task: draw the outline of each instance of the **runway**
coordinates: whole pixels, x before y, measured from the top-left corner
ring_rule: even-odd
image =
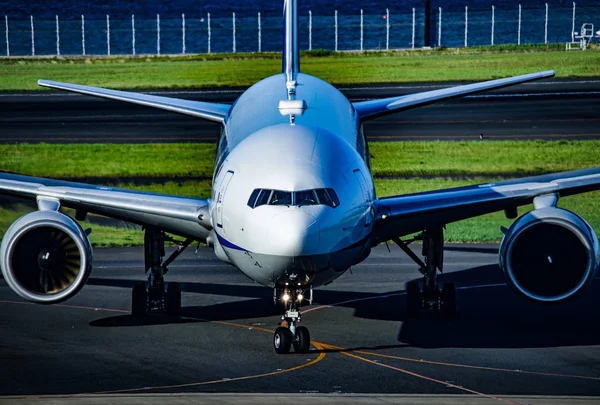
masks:
[[[530,83],[470,97],[436,104],[377,119],[364,124],[369,141],[419,140],[478,140],[481,134],[486,139],[594,139],[600,137],[600,79],[570,80],[554,80]],[[35,92],[31,93],[0,93],[0,143],[33,142],[59,143],[214,142],[219,133],[219,126],[214,123],[139,106],[61,92]],[[441,88],[450,84],[384,85],[341,87],[342,92],[352,100],[359,100],[395,96]],[[151,93],[187,99],[232,103],[241,93],[242,89],[219,89],[215,90],[160,91]]]
[[[543,306],[525,300],[508,289],[497,265],[497,245],[448,245],[444,279],[457,282],[459,315],[455,322],[430,319],[408,320],[404,317],[404,283],[417,277],[416,266],[397,248],[376,247],[371,257],[331,284],[315,291],[315,302],[304,309],[303,322],[310,330],[314,344],[309,354],[276,355],[270,342],[281,312],[272,304],[272,290],[256,285],[232,267],[220,263],[208,248],[189,249],[171,266],[168,280],[183,282],[183,315],[180,319],[155,315],[139,319],[128,315],[132,283],[142,279],[142,248],[98,249],[94,252],[95,269],[86,286],[76,297],[60,305],[45,306],[23,303],[0,279],[0,395],[25,397],[23,403],[48,403],[38,395],[67,395],[54,401],[66,401],[71,395],[112,394],[117,397],[74,397],[89,404],[110,401],[114,403],[158,403],[165,398],[133,397],[129,395],[181,393],[185,396],[167,397],[174,403],[222,401],[224,397],[242,403],[289,403],[314,399],[330,403],[483,403],[597,403],[597,398],[576,400],[570,396],[600,396],[600,313],[596,298],[600,292],[599,279],[579,299],[557,306]],[[258,393],[301,394],[282,399],[282,395],[264,397]],[[256,396],[218,396],[233,393],[250,393]],[[535,395],[568,396],[552,399]],[[9,404],[15,399],[0,398]]]

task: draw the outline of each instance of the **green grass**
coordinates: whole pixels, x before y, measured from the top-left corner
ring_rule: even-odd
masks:
[[[342,53],[333,53],[329,51],[317,51],[305,54],[302,59],[302,71],[322,78],[335,84],[441,81],[483,80],[555,68],[558,78],[600,76],[600,51],[572,52],[554,50],[542,52],[539,46],[524,46],[514,53],[515,47],[500,47],[441,49],[429,51]],[[279,54],[270,54],[207,55],[176,57],[69,59],[44,58],[40,59],[0,59],[0,90],[38,90],[37,79],[45,79],[116,88],[187,88],[237,86],[246,87],[261,79],[281,71]]]
[[[374,177],[407,176],[420,175],[425,176],[466,175],[519,175],[525,173],[538,173],[569,170],[597,166],[600,161],[600,141],[485,141],[476,140],[467,142],[432,141],[420,142],[378,142],[369,144]],[[93,180],[97,178],[111,178],[113,182],[123,178],[143,178],[177,179],[190,177],[207,179],[212,177],[215,145],[206,143],[183,144],[137,144],[131,145],[99,144],[95,145],[85,144],[56,145],[36,144],[0,145],[0,170],[36,176]]]

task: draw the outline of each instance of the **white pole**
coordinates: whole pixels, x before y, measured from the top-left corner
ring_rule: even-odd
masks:
[[[35,56],[35,44],[34,25],[33,18],[34,17],[30,16],[31,26],[31,55],[34,56]]]
[[[109,55],[111,54],[110,49],[110,22],[109,15],[106,15],[107,31],[106,37],[107,45],[107,55]]]
[[[135,24],[135,16],[132,14],[131,22],[132,26],[132,54],[135,55],[136,53],[136,43]]]
[[[360,50],[362,53],[363,49],[363,45],[364,41],[363,40],[364,36],[363,17],[363,9],[361,9],[360,12]]]
[[[468,6],[465,6],[465,23],[464,42],[464,47],[468,47]]]
[[[5,14],[5,24],[6,42],[6,56],[10,56],[10,52],[9,35],[9,31],[8,18]]]
[[[160,16],[161,15],[157,14],[156,22],[157,28],[157,55],[160,55]]]
[[[309,50],[312,50],[312,12],[313,11],[309,10]]]
[[[519,4],[518,24],[518,45],[522,44],[521,43],[521,30],[522,12],[522,6],[523,5]]]
[[[86,55],[85,40],[85,22],[84,15],[81,15],[81,20],[82,38],[82,55]]]
[[[494,45],[495,29],[495,7],[496,6],[492,5],[492,13],[491,32],[491,43],[492,47]]]
[[[185,15],[186,14],[182,13],[182,54],[186,54],[186,30],[185,19]]]
[[[338,12],[339,11],[335,10],[335,22],[334,26],[335,30],[335,50],[337,53],[338,49]]]
[[[261,18],[261,14],[262,13],[258,12],[258,52],[260,53],[262,50],[262,35]]]
[[[232,49],[233,53],[236,53],[236,19],[235,12],[233,12],[232,15],[232,30],[233,28],[232,37]]]
[[[545,44],[549,43],[548,42],[548,3],[546,3],[545,6],[545,35]]]
[[[60,39],[59,22],[58,15],[56,15],[56,52],[57,56],[60,56]]]
[[[207,13],[207,24],[208,42],[208,52],[206,53],[210,54],[211,52],[211,28],[210,17],[210,13]]]
[[[442,27],[442,9],[443,8],[439,7],[438,26],[438,47],[441,47]]]
[[[576,4],[577,3],[573,2],[572,21],[572,41],[570,42],[576,42],[574,41],[575,29],[576,9]]]
[[[389,40],[390,28],[389,17],[390,19],[389,13],[389,9],[386,9],[386,51],[389,50]]]
[[[412,8],[412,49],[415,49],[415,42],[416,24],[416,12],[415,8]]]

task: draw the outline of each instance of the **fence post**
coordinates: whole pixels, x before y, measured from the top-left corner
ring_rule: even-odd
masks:
[[[158,13],[157,16],[156,22],[157,28],[157,55],[160,55],[160,16]]]
[[[31,26],[31,55],[34,56],[35,56],[35,44],[34,25],[33,16],[30,16]]]
[[[262,13],[258,12],[258,52],[260,53],[262,50],[262,35],[261,18],[261,14]]]
[[[135,17],[132,13],[131,23],[132,27],[132,54],[135,55],[136,55],[136,44],[135,25]]]
[[[415,42],[416,24],[416,11],[414,7],[412,9],[412,49],[415,49]]]
[[[232,37],[232,49],[233,53],[236,53],[236,16],[234,11],[232,14],[232,30],[233,28]]]
[[[56,52],[57,56],[60,56],[60,37],[59,24],[59,20],[58,15],[55,16],[56,20]]]
[[[110,22],[109,15],[106,15],[107,32],[106,36],[107,46],[107,55],[109,55],[111,54],[110,47]]]
[[[464,47],[468,47],[468,6],[465,6],[465,23],[464,42]]]
[[[185,15],[186,14],[182,13],[182,54],[186,54],[186,30],[185,19]]]
[[[5,24],[6,42],[6,56],[10,56],[10,52],[9,35],[9,29],[8,22],[8,18],[5,14]]]
[[[363,49],[363,40],[364,36],[363,19],[363,9],[361,9],[360,12],[360,50],[362,53]]]
[[[339,11],[335,10],[335,18],[334,16],[335,21],[334,25],[335,35],[335,50],[337,53],[338,49],[338,12]]]
[[[389,14],[389,9],[386,8],[386,51],[390,50],[389,49],[389,35],[390,31]]]
[[[546,3],[545,6],[545,28],[544,32],[545,44],[549,43],[548,42],[548,3]]]
[[[207,13],[207,23],[208,47],[208,54],[211,54],[211,26],[210,17],[210,13]]]
[[[82,55],[86,56],[85,41],[85,22],[84,15],[81,15],[81,21],[82,39]]]
[[[521,43],[521,30],[522,12],[522,6],[520,3],[518,8],[519,12],[518,17],[518,45],[522,44]]]
[[[491,43],[492,47],[494,45],[495,29],[495,7],[496,6],[492,5],[492,12],[491,31]]]
[[[309,50],[312,50],[312,12],[313,11],[309,10]]]
[[[572,19],[572,32],[571,37],[572,35],[572,41],[570,42],[576,42],[574,41],[575,29],[576,9],[576,2],[573,2]]]
[[[442,9],[443,8],[439,7],[438,24],[438,47],[441,47],[442,27]]]

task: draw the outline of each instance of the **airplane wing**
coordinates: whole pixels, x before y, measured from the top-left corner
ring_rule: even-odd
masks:
[[[38,85],[45,87],[63,90],[92,96],[126,102],[155,108],[204,119],[220,123],[223,123],[228,113],[231,106],[227,104],[214,103],[180,99],[114,90],[100,88],[88,86],[43,80],[39,80]]]
[[[430,104],[441,101],[479,93],[554,76],[555,72],[552,70],[541,72],[506,78],[464,85],[417,93],[396,97],[357,102],[353,103],[356,113],[362,121]]]
[[[39,206],[43,200],[57,201],[64,207],[73,208],[82,213],[93,213],[112,217],[145,226],[153,226],[178,235],[189,237],[205,242],[211,228],[209,209],[209,200],[190,198],[99,186],[82,183],[71,182],[4,173],[0,173],[0,193],[38,201]]]
[[[535,197],[552,194],[566,196],[600,189],[600,168],[587,169],[536,176],[518,179],[412,194],[388,197],[377,200],[375,234],[380,242],[417,232],[429,228],[445,226],[445,224],[489,213],[514,208],[531,203]]]

